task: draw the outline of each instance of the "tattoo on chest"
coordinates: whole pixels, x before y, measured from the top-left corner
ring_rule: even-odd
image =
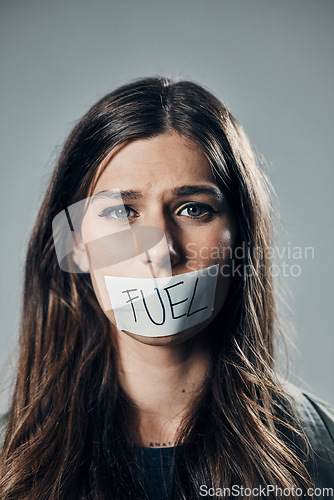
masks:
[[[174,445],[174,443],[172,442],[162,442],[164,443],[156,442],[150,442],[148,446],[151,448],[158,448],[169,447],[173,447]]]

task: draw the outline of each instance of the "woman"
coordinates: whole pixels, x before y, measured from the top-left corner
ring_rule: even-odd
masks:
[[[276,498],[312,496],[311,486],[332,486],[333,444],[328,429],[333,422],[326,406],[295,391],[294,399],[284,391],[273,370],[273,340],[276,315],[270,260],[271,230],[271,209],[268,183],[258,168],[243,129],[218,99],[196,84],[151,77],[120,88],[100,100],[74,128],[62,152],[33,231],[27,258],[18,376],[2,451],[0,494],[1,499],[102,499],[157,498],[188,499],[222,495],[220,488],[234,488],[234,496],[260,496],[255,487],[270,487],[262,496]],[[319,438],[315,430],[306,437],[298,416],[307,431],[307,414],[318,420]]]

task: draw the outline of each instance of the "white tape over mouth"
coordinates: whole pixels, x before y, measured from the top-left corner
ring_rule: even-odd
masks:
[[[170,277],[154,278],[137,278],[104,276],[107,289],[115,316],[117,328],[132,333],[147,337],[163,337],[179,333],[201,323],[210,318],[213,313],[217,278],[219,271],[219,264],[203,269]]]

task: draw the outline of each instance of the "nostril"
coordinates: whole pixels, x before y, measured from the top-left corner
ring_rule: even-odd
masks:
[[[153,262],[150,256],[148,251],[145,252],[146,259],[146,263],[148,264],[152,264]]]

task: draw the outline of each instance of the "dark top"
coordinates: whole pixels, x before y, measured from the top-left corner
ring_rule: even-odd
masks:
[[[174,453],[174,447],[156,448],[150,448],[146,447],[140,449],[141,451],[142,465],[145,472],[145,478],[146,488],[149,493],[152,500],[168,498],[172,483],[172,468]]]
[[[284,387],[295,400],[300,421],[311,446],[313,453],[313,458],[308,467],[308,471],[313,481],[315,488],[333,488],[327,494],[314,496],[318,499],[334,497],[334,407],[309,393],[299,389],[295,385],[289,384]]]
[[[314,488],[320,488],[315,493],[314,499],[319,500],[334,497],[334,407],[314,396],[302,390],[291,384],[284,384],[284,388],[294,398],[301,423],[313,451],[312,457],[306,466],[314,484]],[[152,500],[161,500],[168,497],[172,483],[172,467],[175,448],[171,447],[161,448],[144,448],[138,448],[144,470],[147,490]],[[0,446],[1,446],[6,423],[6,414],[0,417]],[[332,488],[326,492],[325,488]]]
[[[314,396],[297,388],[292,384],[284,384],[284,388],[292,396],[295,401],[300,421],[311,446],[312,452],[307,465],[307,469],[312,479],[315,488],[321,489],[315,491],[314,499],[319,500],[334,497],[334,407]],[[174,448],[141,448],[143,469],[145,470],[146,486],[152,500],[161,500],[168,497],[172,484],[172,476],[171,471],[174,453]]]

